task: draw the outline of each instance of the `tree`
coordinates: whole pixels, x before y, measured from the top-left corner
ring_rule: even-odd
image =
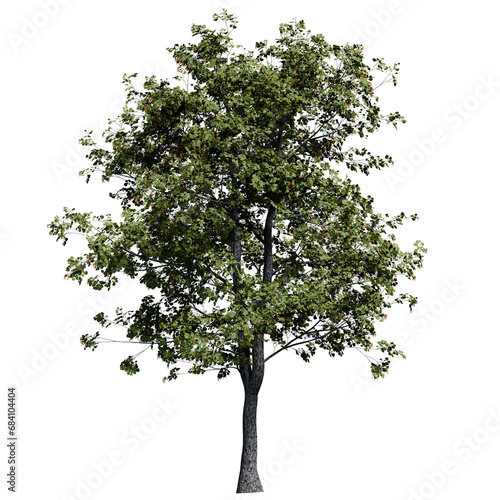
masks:
[[[395,294],[399,276],[414,279],[414,270],[422,266],[424,247],[418,240],[411,251],[401,251],[391,230],[413,216],[374,213],[372,196],[363,196],[359,186],[330,165],[365,174],[393,163],[391,156],[378,157],[359,145],[360,139],[377,130],[384,121],[395,125],[406,120],[397,112],[382,115],[374,91],[374,73],[386,74],[381,84],[396,81],[398,63],[390,67],[380,58],[374,58],[372,68],[364,62],[362,45],[329,45],[322,35],[311,35],[301,20],[281,25],[277,44],[268,46],[267,40],[256,43],[256,54],[234,44],[230,36],[238,20],[224,10],[213,18],[225,22],[225,28],[212,30],[203,25],[192,25],[193,36],[201,36],[200,43],[170,47],[178,67],[177,81],[186,76],[185,88],[148,76],[141,91],[131,83],[137,74],[123,77],[128,98],[120,116],[109,122],[103,147],[98,147],[89,131],[79,142],[91,149],[87,157],[93,164],[79,173],[88,179],[99,171],[103,182],[118,179],[120,188],[109,194],[121,204],[123,221],[115,222],[110,215],[94,215],[67,208],[49,224],[50,233],[66,244],[70,230],[86,237],[88,254],[69,258],[65,278],[88,283],[95,291],[115,286],[121,273],[138,278],[152,293],[145,296],[136,311],[117,310],[114,320],[101,312],[93,318],[104,328],[117,324],[126,327],[128,341],[156,347],[158,357],[167,364],[169,382],[178,376],[180,362],[190,363],[188,373],[199,374],[215,369],[219,380],[237,369],[244,386],[243,445],[237,492],[263,491],[257,469],[257,403],[266,363],[279,353],[292,349],[307,363],[319,348],[339,357],[350,347],[365,353],[376,349],[386,357],[369,358],[374,378],[385,375],[392,357],[403,354],[394,343],[381,340],[374,346],[375,322],[387,319],[386,310],[394,304],[408,302],[411,310],[417,299],[408,293]],[[136,355],[129,355],[119,367],[131,376],[139,371]],[[82,345],[93,350],[103,339],[98,332],[81,336]],[[273,345],[273,352],[266,352],[265,343]]]

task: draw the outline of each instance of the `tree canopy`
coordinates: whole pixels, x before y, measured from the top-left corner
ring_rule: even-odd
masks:
[[[121,187],[109,194],[121,204],[121,220],[67,208],[49,224],[50,233],[66,244],[69,231],[85,236],[89,251],[81,256],[69,258],[65,277],[99,290],[117,285],[121,273],[135,277],[151,291],[134,311],[117,310],[114,319],[102,312],[94,317],[103,329],[116,324],[126,327],[128,341],[156,347],[158,357],[168,365],[165,381],[177,378],[180,361],[190,362],[189,372],[199,374],[215,368],[222,379],[233,369],[251,374],[258,357],[261,364],[284,350],[294,349],[306,362],[321,348],[333,356],[343,354],[346,348],[356,348],[365,353],[378,349],[386,357],[370,358],[374,378],[386,373],[391,357],[404,354],[392,342],[374,340],[376,322],[387,318],[387,309],[396,303],[417,304],[414,295],[396,292],[399,277],[414,279],[426,250],[419,240],[408,251],[400,248],[392,231],[413,216],[374,213],[374,198],[362,194],[360,187],[344,174],[349,171],[367,173],[393,164],[391,156],[376,156],[359,144],[384,123],[395,125],[405,121],[399,112],[380,113],[374,78],[381,74],[383,83],[397,83],[398,64],[388,66],[381,57],[365,63],[362,45],[331,45],[320,35],[311,35],[302,20],[281,24],[277,43],[257,42],[253,52],[236,45],[230,35],[237,25],[236,17],[224,11],[213,18],[226,26],[217,30],[194,24],[191,33],[201,41],[166,49],[174,55],[179,74],[173,78],[185,86],[146,76],[142,90],[133,85],[137,74],[123,76],[127,99],[121,115],[110,121],[104,137],[106,146],[98,147],[90,131],[79,142],[89,148],[90,167],[80,172],[87,180],[100,173],[103,182],[118,179]],[[119,366],[129,375],[140,371],[134,351]],[[83,346],[94,350],[103,337],[100,332],[82,336]],[[263,354],[263,343],[272,344],[272,350]]]

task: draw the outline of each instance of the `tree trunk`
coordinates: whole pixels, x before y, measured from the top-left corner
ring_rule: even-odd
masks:
[[[257,465],[257,410],[258,394],[251,388],[245,386],[245,396],[243,412],[243,444],[241,461],[239,478],[238,482],[237,493],[263,492],[263,488],[258,474]]]
[[[251,349],[247,347],[240,352],[239,369],[245,391],[245,396],[243,414],[243,442],[240,472],[237,489],[237,493],[263,492],[263,488],[257,471],[257,412],[258,394],[263,380],[265,364],[264,353],[264,334],[257,332]],[[269,284],[272,280],[272,231],[276,210],[272,205],[268,211],[264,232],[264,263],[263,282]],[[234,255],[238,263],[241,261],[241,242],[235,229],[234,236]],[[234,275],[235,292],[237,289],[238,275],[241,270],[239,264]],[[239,333],[243,344],[244,339],[243,334]]]

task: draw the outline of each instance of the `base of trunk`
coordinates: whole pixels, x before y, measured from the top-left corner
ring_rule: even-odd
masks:
[[[256,421],[257,415],[257,406],[258,398],[257,393],[250,391],[245,388],[245,397],[243,413],[243,444],[240,470],[237,489],[237,493],[245,493],[262,492],[263,488],[259,476],[257,468],[257,425]]]
[[[262,492],[264,491],[258,474],[257,470],[253,471],[246,471],[242,474],[241,474],[238,482],[237,493],[245,493]]]

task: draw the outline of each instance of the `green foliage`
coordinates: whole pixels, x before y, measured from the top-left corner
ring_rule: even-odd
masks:
[[[136,361],[135,360],[132,356],[128,356],[120,365],[120,369],[124,371],[129,375],[133,375],[140,371]]]
[[[121,273],[136,278],[157,295],[145,295],[137,311],[118,311],[114,320],[101,313],[94,318],[104,327],[120,324],[126,328],[128,341],[157,347],[157,355],[171,369],[165,380],[176,379],[181,360],[191,363],[190,374],[216,368],[219,380],[251,360],[251,350],[258,334],[275,347],[272,355],[292,348],[307,362],[320,347],[333,356],[343,354],[346,348],[373,349],[374,322],[386,319],[386,310],[396,303],[416,304],[416,298],[408,294],[395,294],[399,276],[414,279],[415,269],[421,267],[425,249],[419,240],[411,252],[400,249],[391,231],[416,216],[374,214],[372,197],[362,195],[359,186],[341,175],[340,168],[366,174],[394,163],[389,155],[380,158],[352,141],[375,132],[384,122],[395,125],[406,120],[397,112],[381,115],[373,85],[376,73],[396,85],[397,63],[390,68],[380,57],[367,66],[361,45],[330,45],[322,35],[311,35],[302,20],[280,25],[280,36],[272,46],[266,40],[255,43],[256,54],[234,44],[230,35],[238,21],[225,11],[213,16],[227,27],[212,31],[204,25],[193,25],[192,32],[200,42],[166,49],[174,56],[180,75],[190,78],[185,88],[147,76],[141,91],[131,82],[137,75],[124,76],[127,98],[123,111],[109,126],[104,136],[107,148],[98,148],[90,131],[79,142],[88,147],[91,166],[79,173],[89,179],[99,171],[103,182],[119,178],[121,186],[109,195],[122,205],[122,219],[114,222],[110,215],[94,215],[67,208],[49,224],[50,233],[66,244],[69,230],[85,235],[88,247],[86,255],[69,258],[65,277],[99,290],[115,286]],[[262,219],[272,206],[276,211],[273,236],[273,280],[263,281],[264,233]],[[374,378],[386,373],[390,357],[403,354],[382,340],[377,347],[388,357],[371,365]],[[140,370],[131,355],[120,366],[130,375]],[[99,334],[81,337],[85,348],[96,348]],[[242,242],[242,267],[235,256],[235,238]]]
[[[90,349],[94,351],[98,344],[99,343],[95,340],[99,337],[99,333],[97,331],[97,333],[91,336],[87,334],[82,335],[80,339],[81,344],[83,345],[85,350],[89,348]]]

